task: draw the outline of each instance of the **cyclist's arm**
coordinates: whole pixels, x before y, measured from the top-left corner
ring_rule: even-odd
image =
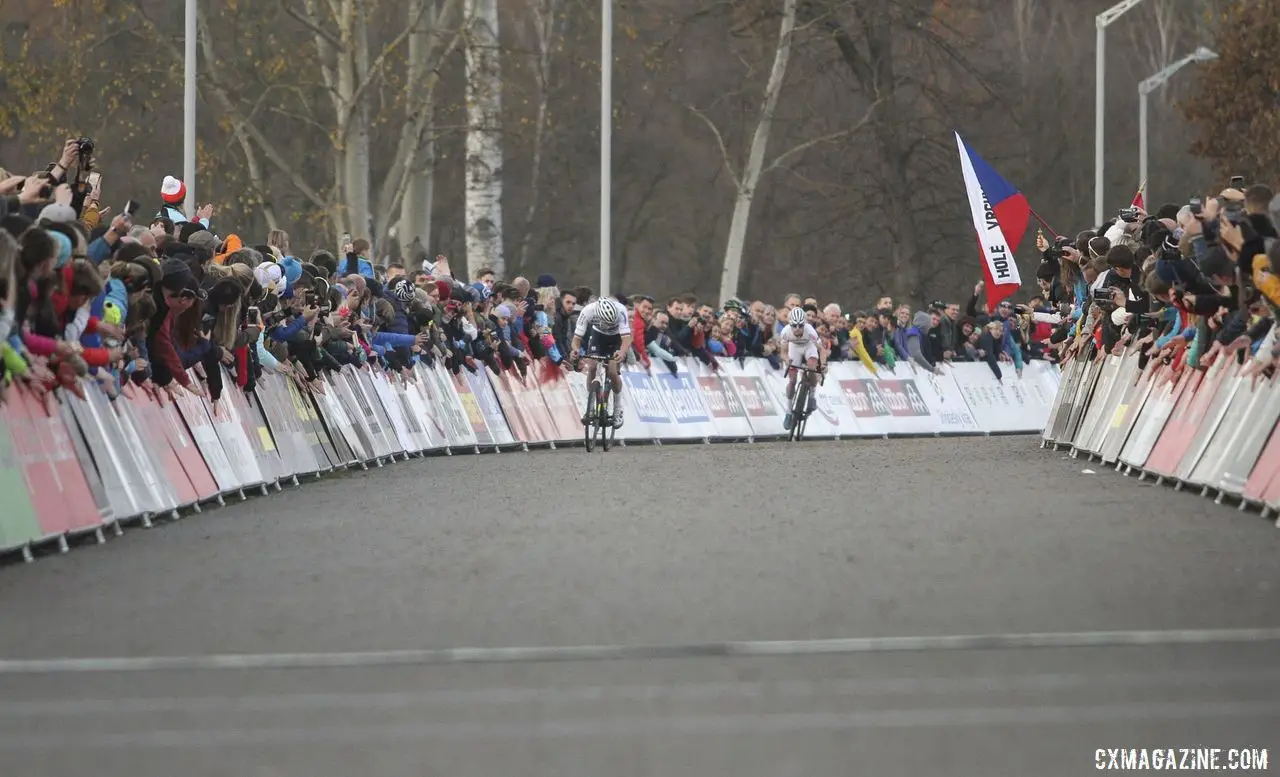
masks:
[[[621,361],[630,350],[632,345],[633,337],[630,333],[621,335],[621,343],[618,351],[615,355],[615,361]]]

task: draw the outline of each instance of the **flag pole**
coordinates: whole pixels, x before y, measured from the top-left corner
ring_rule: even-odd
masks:
[[[1031,214],[1040,224],[1051,232],[1055,238],[1060,236],[1048,223],[1045,219],[1040,216],[1035,210],[1028,205],[1028,209]]]

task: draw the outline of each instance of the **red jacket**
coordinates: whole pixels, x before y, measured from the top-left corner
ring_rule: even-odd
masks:
[[[647,369],[651,366],[650,356],[647,351],[647,347],[645,339],[645,334],[646,324],[637,309],[632,315],[631,325],[633,341],[632,346],[635,350],[640,360]]]

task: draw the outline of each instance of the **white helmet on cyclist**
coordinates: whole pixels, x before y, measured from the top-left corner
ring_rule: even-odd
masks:
[[[617,313],[616,308],[610,300],[602,298],[599,302],[598,316],[601,323],[606,326],[614,326],[617,322]]]
[[[804,310],[799,307],[794,307],[789,314],[789,324],[796,327],[804,326],[807,322],[807,318]]]

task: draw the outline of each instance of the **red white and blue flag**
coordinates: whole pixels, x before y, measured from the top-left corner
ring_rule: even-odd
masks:
[[[1031,210],[1025,196],[999,174],[964,142],[960,135],[956,133],[961,165],[973,222],[984,259],[983,267],[987,293],[987,305],[993,309],[999,302],[1015,293],[1021,285],[1019,272],[1014,256],[1014,251],[1022,239],[1029,221]]]

